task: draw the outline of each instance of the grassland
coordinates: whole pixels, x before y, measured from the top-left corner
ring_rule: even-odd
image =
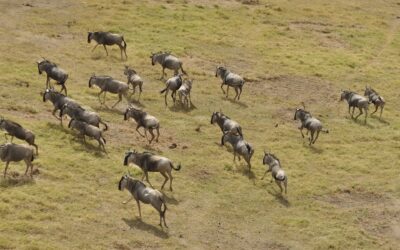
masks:
[[[393,1],[275,1],[262,1],[251,6],[235,1],[118,1],[114,0],[88,1],[0,1],[3,13],[0,17],[0,114],[16,121],[35,132],[40,149],[40,157],[34,162],[41,172],[31,181],[19,177],[0,180],[0,249],[131,249],[135,248],[212,249],[396,249],[400,243],[400,123],[399,110],[400,102],[398,69],[400,52],[399,2]],[[168,202],[167,221],[170,227],[167,231],[158,227],[158,214],[150,207],[142,206],[143,221],[138,220],[136,204],[120,204],[129,194],[117,191],[117,181],[128,170],[122,166],[124,152],[130,148],[153,151],[183,164],[182,171],[174,173],[174,192],[164,191]],[[99,152],[94,141],[84,144],[76,138],[76,134],[61,126],[51,115],[51,104],[42,102],[40,94],[44,89],[45,77],[37,73],[36,61],[42,56],[56,62],[71,74],[67,84],[71,97],[99,112],[112,127],[106,134],[108,155]],[[135,123],[123,121],[124,102],[113,109],[102,108],[97,101],[97,90],[88,88],[87,81],[92,73],[110,75],[123,80],[123,64],[132,65],[145,80],[142,104],[147,111],[160,119],[162,125],[160,143],[150,146],[134,132]],[[160,80],[161,68],[150,66],[150,51],[168,50],[179,56],[194,83],[192,99],[196,108],[189,111],[165,106],[159,92],[164,86]],[[212,111],[220,109],[241,123],[246,138],[255,148],[252,173],[248,176],[244,163],[233,164],[231,151],[219,146],[220,129],[209,124]],[[366,84],[373,86],[387,101],[382,121],[372,116],[366,125],[349,119],[346,103],[338,103],[340,88],[362,92]],[[309,147],[296,128],[293,113],[303,100],[312,113],[322,120],[331,134],[322,134],[316,145]],[[106,30],[124,34],[128,45],[128,62],[120,62],[118,48],[109,49],[110,57],[100,47],[92,53],[86,39],[87,31]],[[236,103],[223,97],[219,87],[220,80],[213,76],[217,64],[223,64],[247,78],[241,101]],[[270,150],[279,157],[289,177],[288,195],[283,197],[269,180],[260,181],[265,168],[261,163],[264,148]],[[155,173],[149,176],[158,188],[163,178]],[[9,170],[22,173],[24,164],[12,164]],[[108,94],[107,100],[110,105],[115,98]],[[170,150],[171,143],[176,143],[179,147]],[[129,170],[140,177],[140,171]]]

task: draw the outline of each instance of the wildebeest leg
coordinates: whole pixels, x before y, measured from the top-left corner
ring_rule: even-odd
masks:
[[[282,194],[283,190],[283,189],[281,185],[281,181],[275,180],[276,183],[279,187]]]
[[[363,114],[362,109],[363,108],[359,108],[359,112],[360,110],[359,114],[355,117],[355,120],[357,120],[359,116]]]
[[[238,96],[238,100],[240,100],[240,98],[242,91],[242,86],[240,86],[239,89],[240,91]]]
[[[225,90],[223,89],[224,83],[223,84],[222,82],[221,87],[223,94],[225,94]]]
[[[268,172],[271,172],[269,171],[271,170],[267,169],[264,174],[262,178],[260,179],[263,180],[265,176]]]
[[[168,180],[168,176],[163,172],[159,172],[164,176],[165,179],[161,187],[161,191],[164,187],[164,186]]]
[[[165,93],[165,106],[167,106],[167,95],[169,90],[168,87]]]
[[[375,113],[376,112],[377,112],[379,105],[375,105],[375,111],[371,113],[371,115]]]
[[[355,118],[354,117],[355,105],[352,110],[351,117],[351,118]]]
[[[46,88],[47,90],[50,86],[50,78],[47,74],[46,84]]]
[[[251,166],[250,159],[248,157],[244,157],[246,162],[247,162],[249,168],[249,172],[251,172]]]
[[[9,165],[9,161],[7,161],[5,166],[4,175],[4,179],[6,176],[7,170]]]
[[[303,131],[303,126],[300,126],[298,129],[300,130],[302,137],[303,139],[304,137],[304,135],[302,131]],[[308,131],[307,130],[307,132],[308,132]]]
[[[141,211],[140,204],[139,200],[136,200],[139,212],[139,216],[141,219]]]
[[[158,127],[156,128],[157,132],[156,142],[158,142],[159,134],[160,136],[159,127]]]
[[[379,119],[381,119],[382,114],[384,106],[381,106],[380,109],[380,115]]]
[[[231,86],[227,85],[226,98],[228,98],[229,88]]]
[[[150,145],[151,143],[155,137],[154,132],[153,134],[153,130],[151,127],[149,130],[149,134],[150,133],[152,137],[150,141],[149,142]]]
[[[103,90],[101,90],[98,95],[98,97],[100,104],[104,104],[103,103],[101,100],[101,96],[100,98],[101,94],[105,91]]]
[[[146,170],[145,173],[146,180],[153,189],[153,186],[150,182],[148,177],[148,173]]]
[[[236,95],[235,95],[234,99],[235,101],[238,96],[238,91],[237,87],[234,88],[235,90]]]
[[[61,120],[59,116],[58,118],[55,114],[57,110],[57,108],[54,108],[52,112],[52,115],[59,120]],[[62,120],[61,123],[62,125]]]
[[[12,144],[14,136],[12,135],[11,134],[11,139],[10,141]]]
[[[121,60],[123,60],[123,46],[119,44],[118,45],[120,49],[121,55]]]
[[[139,94],[138,101],[139,101],[141,96],[142,90],[142,83],[139,83]]]
[[[318,138],[319,136],[320,130],[318,130],[316,134],[316,136],[313,142],[312,143],[314,144]]]
[[[65,84],[61,84],[62,87],[60,91],[61,94],[63,90],[64,90],[66,97],[67,95],[67,90]]]
[[[160,80],[164,79],[165,72],[165,68],[163,65],[162,70],[162,75],[160,79]]]
[[[142,126],[138,125],[137,124],[136,130],[139,134],[140,136],[145,137],[145,135],[141,134],[139,130],[139,128]],[[145,129],[145,131],[146,131],[146,130]]]
[[[118,101],[111,107],[113,108],[120,102],[122,101],[122,95],[120,92],[118,95],[119,100],[118,98]]]
[[[309,145],[311,145],[313,141],[314,137],[314,135],[315,131],[313,130],[311,130],[311,132],[309,140]]]
[[[169,172],[167,172],[169,176],[170,182],[170,191],[173,191],[172,186],[172,182],[173,178],[170,170]]]
[[[126,204],[131,201],[134,197],[131,197],[131,198],[127,200],[122,202],[124,204]]]
[[[103,46],[106,52],[106,53],[108,57],[108,52],[106,48],[106,45],[103,44]]]
[[[96,44],[92,50],[92,52],[96,49],[99,44]]]

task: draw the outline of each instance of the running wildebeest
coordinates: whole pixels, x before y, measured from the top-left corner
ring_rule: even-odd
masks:
[[[375,107],[375,111],[371,113],[371,115],[378,111],[379,106],[380,108],[380,114],[379,118],[381,119],[382,114],[384,106],[385,106],[385,102],[384,98],[379,95],[375,90],[370,87],[367,87],[367,85],[364,94],[365,97],[366,95],[369,99],[369,103],[373,103]]]
[[[301,126],[297,129],[299,129],[303,138],[304,138],[304,135],[302,131],[304,127],[305,128],[307,129],[307,136],[309,131],[311,132],[309,139],[309,145],[314,144],[316,141],[321,131],[325,133],[329,133],[329,130],[325,129],[323,129],[322,123],[317,119],[313,117],[312,117],[311,113],[305,110],[305,107],[303,103],[303,109],[296,109],[294,116],[294,120],[295,120],[299,119],[301,122]],[[316,131],[316,135],[314,140],[314,135]]]
[[[367,117],[368,113],[368,109],[369,101],[363,96],[359,95],[354,92],[346,90],[342,90],[340,101],[345,100],[348,102],[349,108],[349,113],[350,115],[351,114],[351,118],[353,118],[355,108],[357,107],[358,108],[360,112],[355,118],[355,120],[357,120],[359,116],[363,114],[363,108],[365,112],[365,118],[364,123],[366,124]],[[350,111],[351,107],[353,107],[352,112],[350,114]]]
[[[271,172],[272,176],[276,183],[279,187],[282,194],[283,190],[281,184],[283,182],[285,190],[285,195],[287,192],[287,185],[288,179],[284,171],[281,167],[280,161],[279,160],[275,155],[268,153],[264,152],[263,164],[268,166],[268,168],[261,179],[262,181],[268,172]]]
[[[150,204],[159,212],[160,216],[160,225],[162,228],[162,220],[163,220],[165,227],[169,228],[168,227],[165,221],[165,213],[167,209],[166,203],[162,193],[157,190],[148,187],[142,182],[131,177],[127,175],[123,175],[119,182],[118,189],[122,192],[125,188],[131,193],[133,197],[129,200],[122,202],[125,204],[134,198],[136,200],[139,211],[139,216],[141,219],[141,214],[140,201],[146,204]],[[164,206],[164,209],[161,207]]]
[[[35,145],[35,135],[30,131],[24,128],[19,124],[10,120],[7,120],[2,117],[0,117],[0,128],[6,131],[8,133],[4,134],[7,141],[7,135],[11,135],[11,143],[12,141],[14,136],[17,138],[25,141],[30,145],[34,146],[36,150],[36,155],[38,155],[38,147],[36,143]]]
[[[226,141],[227,142],[228,142],[232,145],[234,153],[234,162],[236,158],[237,153],[240,161],[240,155],[244,158],[247,163],[249,168],[249,173],[251,170],[251,165],[250,161],[254,153],[254,149],[253,148],[249,143],[244,140],[242,136],[236,133],[228,132],[224,132],[224,134],[221,140],[221,144],[224,145]]]
[[[124,75],[128,76],[127,77],[127,81],[128,87],[131,83],[132,87],[132,91],[133,89],[132,95],[134,95],[136,90],[137,85],[138,86],[140,91],[139,94],[138,100],[139,102],[142,91],[143,80],[142,79],[133,68],[131,68],[125,65]]]
[[[245,82],[243,78],[240,76],[231,72],[226,68],[222,66],[218,66],[220,67],[217,67],[215,77],[219,76],[222,80],[221,88],[224,94],[225,94],[225,92],[223,88],[224,85],[227,85],[226,97],[228,98],[229,87],[233,87],[235,90],[236,94],[234,100],[239,100],[242,92],[242,88]]]
[[[187,109],[189,109],[191,105],[191,94],[192,84],[193,80],[184,80],[183,83],[177,91],[179,96],[180,103],[185,106],[186,106]]]
[[[63,115],[66,114],[71,118],[77,120],[82,121],[99,128],[101,123],[102,124],[106,127],[102,130],[105,131],[108,129],[107,123],[103,122],[99,115],[95,112],[86,110],[81,107],[76,107],[67,103],[65,103],[61,109],[59,115],[62,120]]]
[[[78,130],[85,143],[86,143],[85,135],[86,136],[96,139],[98,142],[100,147],[106,152],[105,146],[106,142],[102,134],[102,130],[97,127],[94,126],[86,123],[87,122],[80,121],[73,119],[71,119],[68,125],[68,128],[74,129]]]
[[[176,57],[172,55],[168,52],[161,52],[161,51],[157,53],[152,53],[150,57],[152,61],[152,63],[153,67],[156,63],[159,63],[162,67],[162,77],[159,79],[164,79],[165,73],[165,68],[169,69],[174,70],[174,75],[178,75],[180,69],[183,74],[187,75],[182,66],[183,63]]]
[[[109,76],[96,76],[94,75],[90,77],[89,82],[89,88],[90,88],[94,85],[98,86],[101,90],[98,95],[99,100],[101,104],[101,105],[105,104],[105,97],[107,92],[113,93],[114,94],[118,94],[118,96],[119,100],[111,107],[113,108],[122,100],[122,96],[124,96],[129,102],[128,98],[128,94],[129,86],[125,83],[121,81],[116,80]],[[104,91],[103,101],[101,101],[100,96]]]
[[[120,49],[121,53],[121,60],[123,60],[123,51],[125,55],[126,60],[127,59],[127,55],[126,50],[127,45],[124,39],[123,35],[107,32],[88,32],[88,43],[90,43],[92,39],[98,43],[95,46],[92,50],[93,51],[99,45],[103,45],[107,55],[108,57],[108,52],[106,46],[107,45],[109,46],[114,45],[118,45]]]
[[[126,109],[126,110],[124,114],[124,120],[128,120],[129,118],[133,118],[137,124],[136,130],[142,137],[146,137],[147,141],[148,139],[150,145],[155,136],[152,129],[156,129],[157,133],[156,142],[158,142],[158,139],[160,134],[159,130],[160,126],[158,119],[137,108],[131,106]],[[142,135],[139,130],[140,126],[144,128],[145,133],[146,134]],[[152,136],[150,140],[147,137],[147,130],[150,132],[151,136]]]
[[[46,84],[46,88],[47,90],[50,86],[50,78],[56,81],[57,84],[62,86],[60,93],[64,90],[66,96],[67,94],[67,89],[65,85],[65,83],[68,79],[68,75],[65,70],[62,69],[57,66],[57,64],[53,63],[48,60],[43,58],[43,60],[41,61],[37,61],[38,71],[41,75],[43,71],[46,72],[47,77]]]
[[[52,115],[61,121],[61,126],[62,124],[62,120],[61,118],[56,116],[55,114],[57,110],[61,110],[64,105],[68,103],[69,107],[80,107],[80,106],[75,100],[71,99],[60,93],[55,91],[54,89],[46,89],[44,93],[43,94],[43,102],[45,102],[49,99],[51,101],[54,107],[53,112],[52,110]]]
[[[227,132],[236,133],[243,137],[242,130],[241,126],[235,121],[230,119],[229,117],[225,115],[221,112],[213,112],[212,116],[211,117],[211,124],[217,123],[221,130],[224,135],[226,131]]]
[[[24,160],[26,164],[27,168],[26,169],[25,176],[27,173],[30,166],[31,172],[30,170],[30,175],[32,178],[33,170],[33,166],[32,162],[34,159],[34,151],[30,146],[26,145],[20,145],[12,143],[6,143],[1,145],[0,146],[0,157],[1,161],[6,162],[6,164],[4,172],[4,179],[6,176],[7,170],[10,162],[18,162],[22,160]]]
[[[182,78],[182,74],[179,74],[175,76],[170,78],[166,81],[166,88],[159,92],[161,93],[161,94],[165,92],[165,106],[167,106],[167,95],[170,89],[172,91],[171,96],[175,106],[176,98],[176,92],[181,86],[183,82]]]
[[[140,153],[136,151],[130,151],[126,153],[124,160],[124,166],[128,166],[131,163],[135,164],[143,170],[142,181],[146,176],[146,181],[153,187],[148,178],[148,172],[160,172],[164,176],[165,180],[161,187],[162,190],[169,178],[170,182],[170,189],[172,192],[172,182],[173,178],[171,173],[172,169],[178,171],[182,168],[180,164],[175,168],[171,160],[165,157],[160,156],[147,152]]]

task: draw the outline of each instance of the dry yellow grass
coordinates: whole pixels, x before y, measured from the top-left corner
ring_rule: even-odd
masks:
[[[41,171],[32,181],[18,177],[0,181],[0,249],[131,249],[136,248],[189,249],[327,249],[396,249],[400,242],[400,191],[399,164],[400,134],[398,72],[400,41],[397,1],[261,1],[257,4],[243,4],[239,1],[54,1],[34,1],[1,1],[0,6],[4,13],[0,16],[0,114],[18,122],[36,133],[41,155],[34,163]],[[143,221],[139,221],[136,203],[120,204],[130,194],[117,191],[119,177],[127,171],[122,164],[124,152],[130,148],[152,151],[182,163],[182,171],[174,173],[174,192],[165,191],[168,204],[167,219],[170,229],[162,230],[158,225],[158,215],[152,207],[142,206]],[[37,74],[36,61],[42,56],[56,62],[71,74],[66,86],[71,97],[99,112],[110,125],[110,130],[106,133],[108,156],[99,152],[94,141],[84,144],[76,138],[76,133],[62,127],[51,115],[51,104],[42,102],[40,94],[45,85],[45,76]],[[96,95],[98,90],[87,88],[87,81],[92,73],[110,75],[122,81],[124,63],[133,66],[145,80],[142,106],[161,121],[160,143],[149,146],[134,131],[135,124],[123,121],[124,102],[113,109],[100,108]],[[162,68],[150,64],[150,51],[170,50],[183,60],[185,69],[194,80],[192,100],[196,108],[187,112],[174,107],[165,108],[163,99],[158,92],[165,86],[158,80]],[[248,176],[243,162],[234,165],[232,152],[218,145],[220,138],[219,128],[210,124],[211,112],[220,109],[241,124],[246,138],[255,148],[252,173]],[[349,119],[346,103],[338,103],[340,89],[351,89],[361,93],[366,84],[373,86],[387,101],[382,121],[370,116],[367,126]],[[309,147],[301,137],[293,118],[294,110],[303,101],[312,113],[323,121],[331,133],[321,135],[315,146]],[[110,48],[108,58],[100,46],[92,54],[86,40],[87,31],[102,30],[123,33],[127,42],[128,62],[119,61],[119,48]],[[288,195],[282,198],[275,184],[259,180],[266,168],[261,164],[264,149],[269,149],[279,157],[289,177]],[[214,77],[216,64],[223,64],[247,78],[241,101],[236,103],[224,98],[219,87],[221,81]],[[162,184],[162,177],[155,172],[149,177],[157,189]],[[9,170],[22,173],[24,164],[12,164]],[[116,97],[108,94],[107,103],[114,103]],[[178,148],[168,148],[175,142]],[[130,170],[139,176],[141,172]]]

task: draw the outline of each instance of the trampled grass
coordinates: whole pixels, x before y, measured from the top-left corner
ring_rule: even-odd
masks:
[[[0,114],[21,123],[36,134],[40,155],[34,162],[40,173],[31,181],[20,177],[0,180],[0,249],[73,249],[77,248],[106,249],[152,248],[229,249],[300,249],[319,248],[361,249],[394,248],[400,243],[400,197],[399,162],[400,134],[398,72],[400,41],[398,12],[399,4],[395,1],[261,1],[257,4],[247,5],[237,1],[65,1],[33,1],[30,6],[24,1],[1,2],[0,49]],[[142,222],[138,218],[136,203],[121,204],[130,194],[117,191],[117,181],[127,170],[122,164],[124,152],[130,148],[153,151],[183,165],[181,172],[174,172],[174,192],[164,191],[168,201],[167,222],[171,228],[162,230],[158,225],[158,215],[152,207],[142,205]],[[90,139],[86,145],[51,115],[51,103],[43,103],[40,95],[45,85],[45,75],[38,75],[36,63],[43,56],[54,61],[69,72],[68,89],[70,96],[99,113],[111,125],[106,134],[108,155],[98,152],[96,142]],[[88,80],[91,74],[106,74],[122,80],[124,63],[133,66],[145,80],[141,104],[151,114],[159,118],[161,125],[160,143],[149,146],[134,130],[135,123],[123,121],[124,101],[114,109],[101,108],[97,98],[98,89],[88,89]],[[185,69],[194,80],[192,99],[196,108],[188,111],[164,105],[163,96],[158,93],[165,85],[157,79],[161,76],[161,66],[151,66],[149,54],[161,50],[171,51],[183,60]],[[242,125],[245,137],[255,148],[252,173],[248,174],[244,162],[234,163],[231,149],[218,146],[221,134],[218,127],[210,124],[211,113],[220,109]],[[372,85],[388,102],[381,121],[375,116],[369,117],[367,125],[351,120],[347,112],[347,104],[338,102],[341,89],[351,89],[361,93],[366,85]],[[310,147],[297,130],[298,124],[293,120],[294,110],[303,101],[313,114],[322,120],[331,133],[321,135],[315,146]],[[127,42],[128,62],[120,61],[118,48],[109,48],[109,57],[100,46],[94,52],[90,51],[94,44],[87,45],[87,31],[101,30],[123,33]],[[289,177],[288,196],[281,196],[274,183],[260,179],[265,170],[261,163],[264,149],[270,150],[279,157]],[[220,80],[214,77],[217,64],[223,64],[248,79],[239,103],[224,97],[220,89]],[[151,173],[150,180],[158,189],[162,182],[161,174]],[[10,171],[21,173],[26,169],[22,164],[10,164]],[[117,97],[107,94],[107,103],[110,107]],[[140,171],[130,168],[130,172],[140,177]],[[179,145],[174,150],[168,147],[173,143]]]

